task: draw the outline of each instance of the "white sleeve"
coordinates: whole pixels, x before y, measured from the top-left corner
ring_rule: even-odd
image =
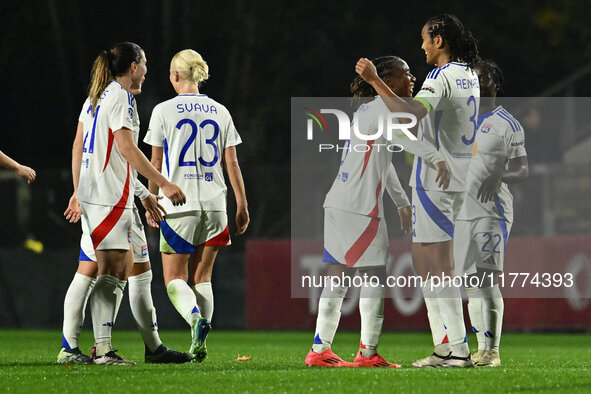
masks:
[[[228,114],[229,120],[226,131],[225,140],[225,147],[229,147],[239,145],[242,141],[240,136],[237,131],[232,118],[228,112]]]
[[[398,132],[393,133],[393,142],[402,146],[404,150],[414,155],[417,155],[433,165],[437,163],[445,160],[442,154],[429,142],[425,140],[412,140],[402,132],[398,130]]]
[[[136,177],[134,188],[134,195],[136,196],[141,200],[143,200],[147,198],[150,194],[150,193],[143,183]]]
[[[385,186],[388,193],[399,210],[400,209],[409,206],[410,202],[402,186],[395,170],[394,166],[391,162],[388,169],[387,179]]]
[[[158,105],[153,109],[149,124],[148,129],[143,141],[148,144],[154,146],[159,147],[163,147],[165,137],[164,132],[164,128],[160,119],[159,113],[160,113]]]
[[[446,88],[445,78],[441,69],[436,68],[428,74],[420,90],[413,99],[423,103],[429,112],[437,107],[441,98],[449,96],[449,92]]]
[[[522,127],[517,131],[513,132],[511,128],[507,126],[507,132],[505,140],[505,151],[507,159],[511,159],[519,157],[526,156],[525,141],[525,135]]]
[[[109,126],[113,132],[123,128],[133,130],[133,123],[132,121],[134,112],[134,108],[129,102],[125,93],[126,92],[122,92],[117,94],[116,100],[108,110],[109,122]]]

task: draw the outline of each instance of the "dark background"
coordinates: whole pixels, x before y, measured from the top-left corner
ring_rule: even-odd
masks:
[[[505,94],[515,97],[546,95],[587,96],[591,88],[590,77],[568,80],[585,70],[591,59],[591,31],[588,21],[591,11],[590,1],[461,1],[431,2],[367,1],[281,2],[265,0],[216,2],[204,1],[83,1],[72,0],[0,1],[0,65],[2,93],[0,108],[2,140],[0,149],[18,161],[37,169],[38,179],[30,188],[29,218],[19,226],[16,182],[2,182],[0,219],[4,223],[0,246],[11,250],[3,255],[5,288],[14,272],[24,272],[24,279],[39,272],[37,264],[48,264],[57,259],[65,259],[40,281],[56,280],[55,305],[58,311],[75,266],[80,230],[78,225],[67,225],[61,216],[72,190],[70,170],[71,148],[80,109],[85,98],[92,63],[99,52],[121,41],[136,41],[145,51],[148,61],[148,74],[138,101],[141,123],[141,140],[145,134],[152,107],[175,94],[168,80],[169,61],[176,52],[189,47],[199,51],[210,66],[210,78],[201,90],[228,107],[244,143],[237,148],[248,195],[252,223],[246,235],[221,255],[219,265],[232,264],[232,282],[218,265],[217,284],[234,290],[223,297],[238,299],[234,311],[240,314],[244,289],[243,248],[248,238],[285,238],[290,236],[290,98],[301,96],[347,96],[357,58],[395,54],[407,60],[419,86],[430,68],[421,49],[420,30],[430,16],[445,12],[456,14],[478,39],[481,56],[494,59],[505,72]],[[542,161],[544,153],[556,147],[569,148],[557,142],[558,135],[545,134],[528,146],[528,153]],[[44,242],[46,253],[61,253],[61,257],[43,258],[18,252],[23,239],[34,238]],[[161,280],[156,270],[159,261],[155,244],[152,248],[156,283]],[[58,312],[38,325],[59,325]],[[9,313],[6,325],[19,325]],[[141,141],[140,148],[149,155],[149,147]],[[241,326],[239,317],[228,326]],[[234,207],[230,196],[230,219]],[[6,302],[15,297],[3,295]]]

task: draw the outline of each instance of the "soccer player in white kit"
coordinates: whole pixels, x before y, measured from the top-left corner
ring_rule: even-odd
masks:
[[[339,172],[325,200],[324,243],[323,262],[329,263],[329,277],[335,278],[352,277],[357,269],[362,274],[379,278],[382,286],[375,287],[365,282],[360,291],[359,307],[361,318],[361,338],[359,350],[353,363],[344,361],[330,349],[339,323],[341,306],[348,288],[347,284],[334,282],[326,284],[319,300],[318,315],[313,345],[305,360],[307,366],[340,367],[400,367],[400,365],[388,362],[376,352],[382,329],[388,240],[386,224],[384,219],[383,194],[386,189],[399,210],[402,231],[407,232],[411,229],[411,216],[410,203],[400,183],[392,162],[393,149],[385,146],[393,146],[398,140],[389,140],[385,134],[374,140],[362,140],[353,133],[343,150]],[[405,61],[394,55],[375,59],[377,70],[391,90],[404,97],[411,97],[415,79]],[[373,135],[379,127],[378,122],[385,121],[388,110],[381,98],[377,97],[357,109],[358,128],[364,134]],[[375,90],[358,76],[350,86],[354,97],[371,97],[376,95]],[[438,157],[436,152],[431,152],[432,157]],[[420,154],[429,155],[423,149]]]
[[[498,92],[502,89],[503,77],[500,69],[493,61],[485,60],[475,66],[475,71],[479,77],[482,101],[481,100],[474,150],[466,181],[466,196],[456,222],[456,234],[457,240],[454,244],[454,256],[456,263],[456,275],[475,275],[479,277],[478,286],[465,288],[469,298],[468,310],[473,329],[476,333],[478,341],[478,350],[474,355],[474,360],[477,366],[500,366],[499,347],[501,334],[504,305],[498,282],[498,273],[503,271],[506,247],[513,220],[513,198],[506,183],[514,183],[522,181],[528,176],[528,169],[524,131],[520,123],[501,106],[497,106],[495,101]]]
[[[462,204],[464,193],[464,182],[475,136],[478,111],[479,91],[478,79],[471,68],[479,59],[475,40],[455,16],[445,14],[430,18],[423,27],[421,35],[427,63],[437,66],[428,75],[414,100],[408,103],[396,96],[377,75],[375,68],[368,59],[362,58],[357,62],[356,71],[373,86],[386,103],[391,111],[412,113],[421,120],[418,138],[430,142],[444,157],[451,170],[451,179],[448,186],[441,191],[438,187],[443,186],[440,173],[426,163],[421,157],[415,156],[410,184],[413,188],[413,240],[412,251],[415,270],[423,279],[423,291],[435,348],[432,355],[412,363],[416,367],[473,367],[467,343],[459,288],[453,286],[450,280],[435,284],[431,278],[435,276],[451,278],[454,272],[453,253],[454,222]]]
[[[29,184],[35,180],[36,176],[36,172],[32,168],[20,164],[16,161],[7,155],[0,151],[0,166],[7,168],[11,170],[18,175],[26,179]]]
[[[174,56],[170,65],[170,81],[178,96],[157,105],[153,111],[144,141],[152,146],[152,163],[170,180],[181,185],[187,196],[187,204],[180,208],[165,201],[161,202],[167,212],[161,224],[160,249],[162,256],[164,278],[169,298],[179,313],[191,327],[192,340],[190,350],[200,363],[207,355],[205,340],[211,327],[214,306],[211,282],[213,266],[219,247],[230,244],[230,236],[227,223],[226,204],[227,189],[225,184],[222,165],[224,165],[235,195],[237,207],[236,220],[236,236],[244,233],[250,221],[244,184],[236,153],[236,147],[241,141],[228,111],[223,105],[199,92],[199,85],[208,78],[208,65],[195,50],[185,49]],[[158,194],[158,186],[150,181],[149,191]],[[191,288],[188,283],[190,279],[194,283]]]
[[[133,215],[133,195],[129,189],[135,185],[133,168],[161,187],[166,195],[175,205],[184,203],[186,199],[181,189],[164,178],[149,162],[134,142],[135,127],[140,123],[133,121],[137,114],[134,95],[140,92],[147,70],[145,52],[135,43],[123,42],[100,54],[93,64],[91,84],[89,90],[89,102],[93,120],[84,125],[83,155],[78,189],[76,197],[80,202],[84,227],[83,232],[90,234],[95,252],[98,268],[93,293],[94,300],[93,321],[96,345],[96,357],[94,362],[98,364],[134,364],[134,362],[122,359],[111,346],[111,329],[114,323],[123,291],[126,261],[129,257]]]
[[[178,352],[164,346],[158,334],[158,326],[151,293],[152,274],[144,229],[137,208],[134,203],[131,244],[133,252],[129,257],[125,276],[129,285],[129,299],[131,310],[145,345],[145,363],[178,363],[189,362],[193,358],[191,354]],[[90,358],[81,352],[78,345],[79,332],[84,320],[84,312],[96,279],[97,266],[95,252],[90,234],[83,232],[80,243],[79,265],[76,273],[67,291],[64,301],[63,335],[62,346],[58,355],[58,363],[74,363],[85,364],[94,362]],[[78,222],[81,216],[80,204],[76,198],[84,145],[84,125],[94,123],[90,100],[87,99],[80,114],[78,126],[72,149],[72,172],[74,191],[64,214],[71,224]],[[134,183],[134,195],[140,199],[145,209],[151,213],[152,217],[161,218],[160,207],[157,200],[137,178],[137,172],[132,168]],[[137,101],[133,100],[134,120],[133,137],[137,146],[139,136],[139,116],[137,116]],[[120,283],[121,287],[125,287],[125,277]],[[91,298],[91,312],[93,308],[94,298]]]

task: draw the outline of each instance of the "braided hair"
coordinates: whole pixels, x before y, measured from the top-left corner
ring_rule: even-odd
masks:
[[[477,41],[473,36],[471,32],[465,29],[463,25],[456,16],[448,14],[443,14],[430,18],[425,24],[428,29],[427,31],[430,37],[433,38],[439,35],[443,40],[444,46],[448,45],[452,61],[460,61],[465,62],[472,69],[476,63],[480,62],[480,58],[478,54]]]
[[[361,78],[358,74],[351,83],[350,86],[350,91],[354,98],[352,105],[356,107],[370,100],[367,98],[372,98],[378,94],[372,86]],[[378,75],[382,80],[390,76],[395,65],[403,61],[399,56],[383,56],[371,60],[376,68]]]

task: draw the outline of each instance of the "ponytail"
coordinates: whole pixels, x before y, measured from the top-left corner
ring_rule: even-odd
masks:
[[[91,100],[91,106],[93,114],[94,114],[97,102],[101,94],[113,78],[109,66],[109,55],[110,51],[103,51],[94,61],[91,73],[91,80],[89,88],[88,95]]]
[[[91,100],[92,109],[93,115],[96,110],[96,106],[101,95],[112,79],[126,74],[129,70],[132,62],[140,63],[143,55],[143,51],[139,45],[129,42],[121,42],[110,49],[102,52],[94,61],[91,73],[91,80],[88,91],[88,96]]]

